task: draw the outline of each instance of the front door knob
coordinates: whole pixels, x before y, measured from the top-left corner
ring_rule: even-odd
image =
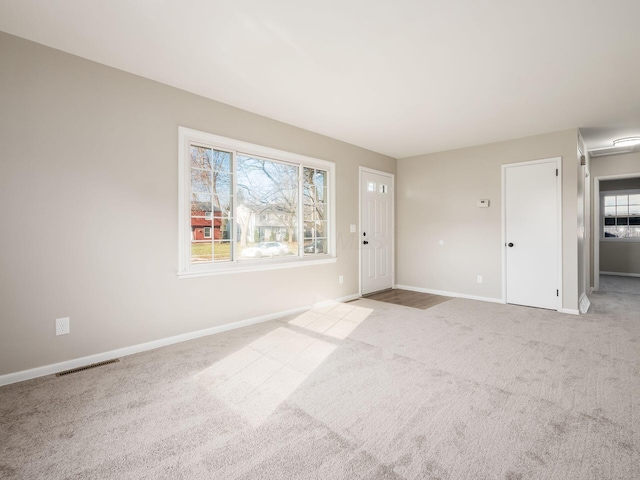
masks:
[[[363,244],[365,245],[368,245],[369,242],[365,240],[364,242],[363,240]]]
[[[513,247],[514,245],[514,244],[510,242],[509,244],[508,242],[508,247]]]

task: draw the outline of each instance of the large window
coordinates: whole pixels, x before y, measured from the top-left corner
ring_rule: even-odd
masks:
[[[188,129],[179,128],[180,150],[180,257],[179,274],[184,275],[195,275],[244,270],[278,268],[335,260],[334,206],[333,201],[334,167],[333,163],[251,144]]]
[[[628,190],[630,191],[607,192],[603,192],[601,196],[602,206],[602,238],[611,239],[636,239],[640,240],[640,190]]]

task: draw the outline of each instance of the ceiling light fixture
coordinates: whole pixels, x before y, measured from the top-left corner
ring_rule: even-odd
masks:
[[[632,146],[635,145],[640,144],[640,136],[636,136],[632,137],[628,137],[617,139],[613,141],[613,145],[616,147]]]

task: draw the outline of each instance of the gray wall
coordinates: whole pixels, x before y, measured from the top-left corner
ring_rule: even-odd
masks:
[[[600,241],[600,272],[619,273],[640,275],[640,242],[625,242],[615,243],[611,241]]]
[[[578,298],[581,299],[589,293],[589,288],[588,281],[590,266],[589,254],[591,238],[588,231],[590,222],[589,203],[589,182],[587,176],[590,161],[585,144],[580,132],[578,132],[578,149],[577,154],[579,159],[583,154],[585,157],[585,166],[581,166],[578,161],[577,188],[578,202],[577,206],[578,224],[577,234],[578,242]]]
[[[603,240],[599,240],[600,256],[600,261],[599,265],[600,271],[617,273],[640,274],[640,241],[619,242]],[[608,177],[618,175],[627,175],[632,174],[640,176],[640,152],[593,158],[591,162],[591,176],[594,181],[598,177]],[[600,180],[600,191],[624,190],[640,188],[640,178],[625,178],[613,180]],[[593,239],[599,239],[600,218],[593,218]],[[593,202],[600,200],[594,197]],[[593,269],[591,275],[593,283]]]
[[[636,189],[640,189],[640,176],[635,178],[629,178],[614,180],[606,180],[600,181],[600,192],[611,191],[625,190]]]
[[[358,165],[396,173],[396,160],[48,48],[0,32],[0,217],[2,224],[0,255],[0,375],[15,372],[358,293],[358,258],[356,234],[349,234],[349,224],[358,222]],[[337,186],[337,263],[280,270],[178,280],[177,155],[178,125],[336,162]],[[71,335],[55,337],[54,318],[71,316]],[[338,285],[338,275],[344,275],[344,284]]]
[[[577,130],[568,130],[560,132],[469,148],[402,159],[398,160],[397,213],[398,284],[416,287],[495,299],[502,298],[502,265],[501,164],[562,156],[563,197],[563,307],[574,310],[578,309],[578,177],[581,170],[577,156]],[[490,208],[482,209],[475,206],[478,199],[490,199]],[[477,284],[476,275],[483,275],[483,284]],[[444,240],[444,245],[439,245],[439,240]]]

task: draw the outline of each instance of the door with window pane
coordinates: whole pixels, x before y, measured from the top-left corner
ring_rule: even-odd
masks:
[[[360,188],[361,194],[361,234],[360,238],[361,260],[361,291],[362,295],[393,288],[393,176],[382,172],[375,172],[367,170],[361,170]]]

